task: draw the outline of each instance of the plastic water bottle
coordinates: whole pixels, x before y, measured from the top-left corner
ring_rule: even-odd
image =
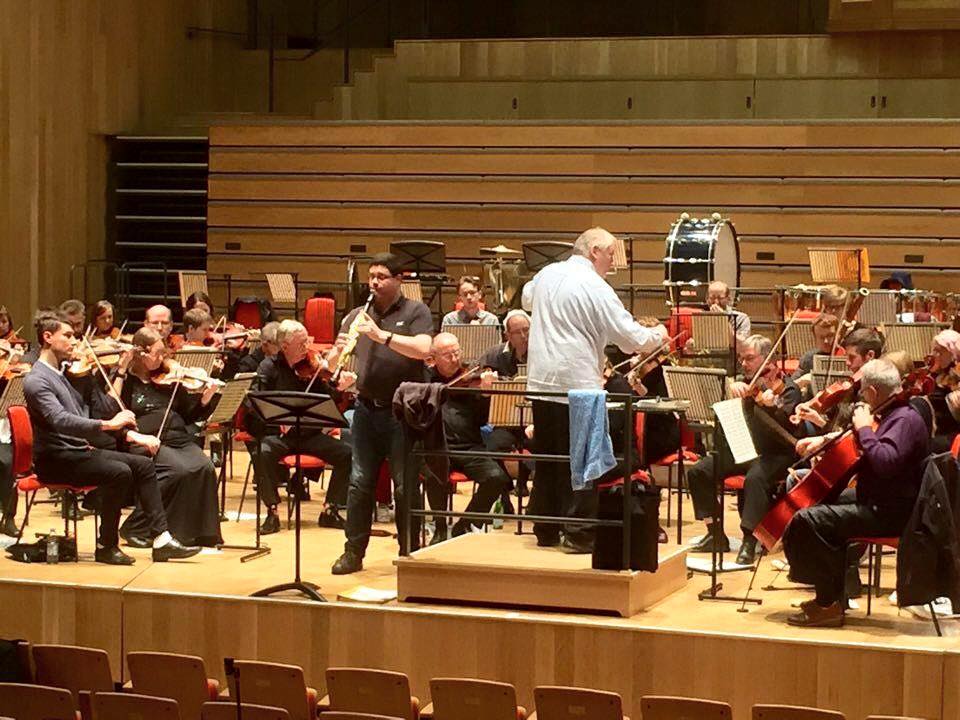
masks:
[[[49,564],[54,564],[59,562],[59,545],[55,530],[51,529],[46,538],[46,562]]]
[[[493,529],[498,530],[503,528],[503,521],[502,517],[503,513],[503,506],[501,498],[497,498],[493,507],[493,513],[502,516],[493,519],[492,524]]]

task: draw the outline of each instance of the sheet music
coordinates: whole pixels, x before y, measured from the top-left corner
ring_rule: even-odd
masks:
[[[742,464],[753,460],[758,457],[746,419],[742,398],[735,398],[714,403],[712,407],[723,429],[726,441],[736,464]]]

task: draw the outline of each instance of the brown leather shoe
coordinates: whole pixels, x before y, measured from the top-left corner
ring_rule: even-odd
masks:
[[[815,602],[808,605],[802,605],[800,611],[786,619],[789,625],[804,627],[840,627],[843,622],[843,613],[839,602],[835,602],[825,608]]]

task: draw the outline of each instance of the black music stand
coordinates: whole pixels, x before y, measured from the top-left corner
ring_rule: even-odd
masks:
[[[523,242],[522,247],[525,263],[529,271],[536,272],[550,264],[568,259],[572,254],[574,245],[571,243],[556,241]]]
[[[303,429],[346,428],[348,424],[330,396],[296,391],[274,391],[270,392],[253,392],[248,395],[252,411],[267,427],[292,426],[291,434],[295,438],[299,438]],[[295,471],[289,489],[294,499],[295,515],[295,576],[292,582],[271,586],[253,593],[253,597],[265,597],[284,591],[295,590],[312,600],[327,602],[318,591],[319,585],[301,581],[300,569],[301,563],[301,501],[304,494],[304,481],[299,450],[296,454]]]
[[[388,249],[400,260],[402,271],[414,273],[421,275],[433,276],[446,274],[445,243],[437,241],[427,241],[412,240],[391,242]]]

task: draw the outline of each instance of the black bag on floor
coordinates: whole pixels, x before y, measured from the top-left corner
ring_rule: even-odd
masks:
[[[639,482],[632,482],[631,544],[630,569],[654,572],[658,569],[658,537],[660,494],[659,489],[649,487]],[[622,560],[622,527],[598,526],[596,532],[596,537],[592,559],[592,568],[597,569],[620,570]],[[599,490],[598,518],[605,520],[620,520],[623,516],[623,483]]]
[[[46,539],[40,539],[37,543],[17,543],[6,548],[7,552],[12,560],[27,563],[46,563]],[[58,562],[73,562],[77,560],[77,548],[75,538],[58,537]]]

